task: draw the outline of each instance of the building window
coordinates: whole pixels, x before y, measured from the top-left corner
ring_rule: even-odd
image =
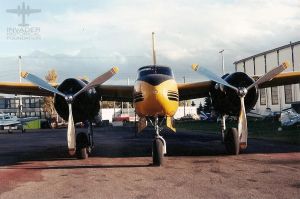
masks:
[[[277,105],[278,103],[278,87],[271,87],[271,93],[272,105]]]
[[[260,89],[260,104],[262,105],[266,105],[266,89]]]
[[[285,102],[286,104],[290,104],[292,101],[292,85],[286,85],[284,86],[285,98]]]
[[[28,98],[23,98],[23,107],[26,108],[30,108],[30,99]]]
[[[11,103],[10,99],[6,99],[5,102],[5,108],[10,109],[11,107]]]
[[[0,108],[3,109],[5,108],[5,99],[3,98],[1,99],[0,100]]]

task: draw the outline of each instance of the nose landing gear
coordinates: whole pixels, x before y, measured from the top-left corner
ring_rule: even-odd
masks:
[[[152,149],[152,153],[153,165],[156,166],[162,166],[164,163],[164,155],[165,155],[167,151],[166,150],[166,142],[163,137],[159,134],[161,129],[160,128],[158,123],[158,119],[156,116],[154,124],[155,132],[155,136],[153,142]]]

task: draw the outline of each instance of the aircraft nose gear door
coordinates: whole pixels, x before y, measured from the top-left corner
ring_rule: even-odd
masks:
[[[152,151],[153,165],[158,166],[159,166],[163,165],[164,161],[164,155],[165,155],[167,151],[166,150],[166,142],[163,137],[159,135],[160,129],[158,123],[158,118],[155,118],[155,122],[154,126],[155,130],[155,137],[153,141]]]

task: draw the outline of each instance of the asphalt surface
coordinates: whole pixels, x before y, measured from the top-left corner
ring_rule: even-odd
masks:
[[[0,133],[0,198],[6,199],[13,198],[129,198],[145,199],[150,198],[268,198],[290,198],[300,198],[300,146],[284,144],[280,142],[272,142],[263,140],[249,139],[249,146],[246,152],[238,156],[227,156],[225,148],[221,143],[217,134],[208,134],[204,132],[191,132],[163,133],[167,143],[167,155],[164,167],[152,167],[151,149],[152,143],[152,131],[148,130],[142,134],[135,136],[131,128],[110,128],[95,128],[95,145],[94,152],[88,160],[78,160],[67,155],[66,138],[66,129],[54,130],[43,130],[27,132],[23,134],[16,132],[12,134]]]

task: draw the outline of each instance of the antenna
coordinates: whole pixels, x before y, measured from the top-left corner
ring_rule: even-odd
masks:
[[[218,52],[221,54],[222,58],[222,73],[224,76],[225,72],[224,61],[224,56],[223,52],[224,54],[224,49],[222,49],[222,50]]]
[[[152,32],[152,50],[153,60],[153,64],[156,65],[156,59],[155,44],[155,34],[156,33]]]

